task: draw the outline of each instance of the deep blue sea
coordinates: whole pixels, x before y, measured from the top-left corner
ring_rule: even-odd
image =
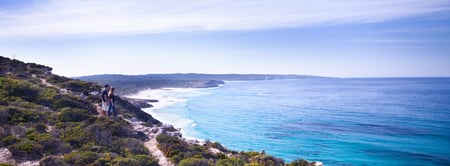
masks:
[[[260,81],[231,81],[220,87],[207,89],[177,89],[151,90],[142,92],[134,97],[160,99],[161,103],[155,103],[155,108],[145,110],[162,121],[180,127],[185,137],[217,141],[230,149],[240,151],[260,151],[264,149],[267,153],[284,159],[288,162],[297,159],[302,158],[312,161],[320,161],[327,165],[450,165],[450,78],[406,78],[340,79],[325,79],[276,80]]]

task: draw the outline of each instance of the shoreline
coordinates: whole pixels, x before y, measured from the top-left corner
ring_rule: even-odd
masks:
[[[147,102],[153,106],[144,108],[140,107],[142,111],[153,116],[154,118],[167,125],[171,125],[180,132],[183,138],[190,142],[205,142],[206,140],[193,136],[196,133],[189,132],[187,128],[191,127],[195,127],[197,124],[192,119],[188,119],[184,118],[172,113],[161,111],[175,105],[185,103],[189,100],[187,98],[200,96],[209,94],[201,91],[205,89],[209,89],[220,88],[218,87],[211,87],[209,88],[168,88],[148,89],[142,90],[137,93],[124,96],[127,100],[132,100],[153,101],[151,102]],[[179,96],[180,93],[183,96]],[[153,102],[155,100],[158,102]]]

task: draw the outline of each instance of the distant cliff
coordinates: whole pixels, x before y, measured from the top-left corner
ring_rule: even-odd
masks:
[[[278,75],[256,74],[158,74],[136,75],[126,75],[108,74],[106,75],[97,75],[77,77],[79,79],[92,82],[96,82],[104,84],[109,84],[114,85],[119,87],[119,92],[122,94],[126,94],[135,93],[141,90],[152,88],[152,89],[163,88],[204,88],[215,87],[225,83],[223,81],[238,81],[261,80],[290,79],[320,78],[316,76],[296,75]]]

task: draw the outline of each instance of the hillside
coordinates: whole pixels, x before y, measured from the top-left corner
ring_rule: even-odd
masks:
[[[148,138],[144,134],[134,131],[133,126],[123,119],[136,117],[145,124],[150,126],[162,124],[118,96],[117,101],[118,112],[125,118],[109,118],[98,115],[96,105],[100,98],[94,93],[100,89],[99,85],[82,81],[65,78],[51,73],[52,68],[32,63],[24,63],[16,60],[0,57],[0,145],[3,162],[21,165],[32,165],[38,163],[42,165],[85,165],[89,164],[100,165],[119,165],[130,163],[141,165],[158,165],[156,160],[151,156],[149,151],[143,144]]]
[[[258,74],[196,74],[192,73],[190,74],[158,74],[136,75],[120,75],[116,74],[98,75],[87,76],[77,77],[79,79],[92,82],[96,82],[104,84],[113,84],[119,86],[119,91],[123,94],[137,93],[140,90],[142,90],[150,88],[154,89],[161,88],[203,88],[216,87],[224,83],[224,81],[238,81],[261,80],[290,79],[320,78],[316,76],[296,75],[280,75]]]
[[[108,117],[98,113],[98,106],[100,99],[97,93],[101,87],[97,84],[63,77],[51,73],[52,68],[34,63],[27,63],[2,57],[0,57],[0,165],[41,165],[45,166],[62,165],[97,165],[101,166],[114,165],[146,165],[150,166],[163,165],[178,165],[182,166],[195,165],[203,166],[212,165],[217,165],[221,166],[230,165],[242,166],[247,165],[269,165],[278,166],[285,165],[282,159],[267,155],[263,152],[239,152],[228,150],[218,143],[207,141],[203,143],[184,139],[179,132],[170,125],[163,124],[127,101],[117,96],[117,105],[118,117]],[[309,165],[306,160],[298,160],[288,165]]]

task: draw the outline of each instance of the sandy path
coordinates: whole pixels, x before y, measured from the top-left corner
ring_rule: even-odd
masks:
[[[142,125],[142,122],[137,120],[125,119],[127,121],[132,125],[135,131],[139,131],[145,133],[148,137],[149,135],[150,140],[145,142],[144,145],[151,153],[151,154],[154,158],[158,160],[158,164],[162,166],[174,166],[174,164],[170,161],[168,159],[164,154],[158,147],[158,143],[156,139],[157,135],[161,134],[162,128],[163,127],[150,127]]]
[[[174,164],[167,159],[164,155],[162,151],[157,147],[158,143],[157,144],[156,138],[153,138],[149,141],[145,142],[145,144],[144,144],[150,151],[153,157],[155,157],[158,161],[159,165],[164,166],[174,166]]]

